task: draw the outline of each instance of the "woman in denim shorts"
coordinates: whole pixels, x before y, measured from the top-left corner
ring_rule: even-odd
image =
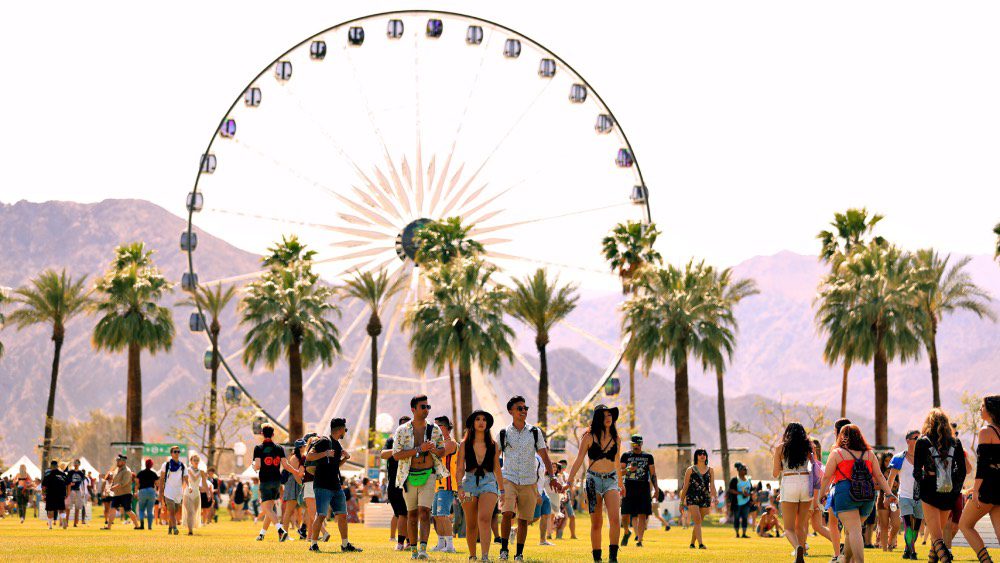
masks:
[[[603,526],[602,506],[606,508],[609,522],[609,563],[617,563],[617,558],[620,529],[621,477],[618,472],[618,455],[620,448],[620,440],[615,426],[620,412],[617,407],[609,408],[604,405],[598,405],[595,409],[590,429],[584,433],[578,454],[570,472],[570,482],[574,482],[576,474],[586,455],[590,461],[587,469],[585,487],[591,520],[592,553],[594,561],[601,561],[601,531]]]
[[[493,415],[480,409],[472,412],[465,422],[466,435],[457,449],[456,472],[455,478],[460,483],[457,491],[464,511],[466,523],[466,536],[470,554],[469,560],[476,560],[477,543],[482,545],[482,561],[488,561],[492,530],[491,526],[493,515],[500,493],[498,483],[503,483],[499,455],[499,449],[490,431],[494,422]]]

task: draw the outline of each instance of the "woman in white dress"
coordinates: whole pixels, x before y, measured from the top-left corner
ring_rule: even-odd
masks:
[[[201,493],[207,490],[207,482],[205,472],[198,469],[198,465],[200,461],[200,457],[196,454],[191,456],[189,465],[187,469],[187,486],[183,493],[182,508],[182,524],[188,528],[188,535],[193,535],[193,529],[201,526]]]

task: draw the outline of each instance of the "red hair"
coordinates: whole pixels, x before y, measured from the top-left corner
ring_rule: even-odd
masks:
[[[869,450],[870,448],[858,426],[854,424],[849,424],[842,427],[838,435],[837,444],[839,448],[863,452]]]
[[[146,469],[148,469],[152,468],[153,464],[153,460],[151,458],[147,458],[145,461],[145,465]]]

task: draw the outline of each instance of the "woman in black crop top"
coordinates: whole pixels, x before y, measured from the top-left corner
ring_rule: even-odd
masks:
[[[465,422],[464,429],[465,435],[457,451],[455,478],[459,483],[458,494],[464,510],[467,530],[466,535],[470,554],[469,561],[476,560],[477,541],[481,544],[483,559],[487,560],[492,541],[491,536],[492,530],[491,525],[493,513],[499,497],[498,483],[502,482],[502,473],[499,457],[499,449],[490,431],[494,422],[493,415],[480,409],[472,412]]]
[[[1000,394],[984,397],[980,410],[980,414],[985,423],[978,436],[976,473],[971,499],[965,506],[960,520],[959,527],[970,546],[976,553],[980,562],[992,562],[981,535],[975,530],[975,525],[984,515],[988,514],[998,537],[1000,537]]]
[[[618,407],[609,408],[604,405],[598,405],[595,409],[590,428],[583,436],[578,454],[569,474],[570,482],[574,481],[577,472],[584,460],[585,455],[591,460],[587,469],[585,487],[591,521],[592,554],[595,561],[601,561],[602,506],[606,508],[609,522],[609,563],[616,563],[620,529],[620,509],[621,501],[620,492],[623,488],[619,472],[617,459],[620,446],[620,441],[615,425],[619,414]]]

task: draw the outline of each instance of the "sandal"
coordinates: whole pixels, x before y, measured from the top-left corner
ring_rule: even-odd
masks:
[[[994,563],[990,556],[986,547],[984,547],[976,554],[980,563]]]
[[[932,546],[937,558],[940,563],[952,563],[953,559],[952,554],[944,542],[945,541],[939,539],[934,541]]]

